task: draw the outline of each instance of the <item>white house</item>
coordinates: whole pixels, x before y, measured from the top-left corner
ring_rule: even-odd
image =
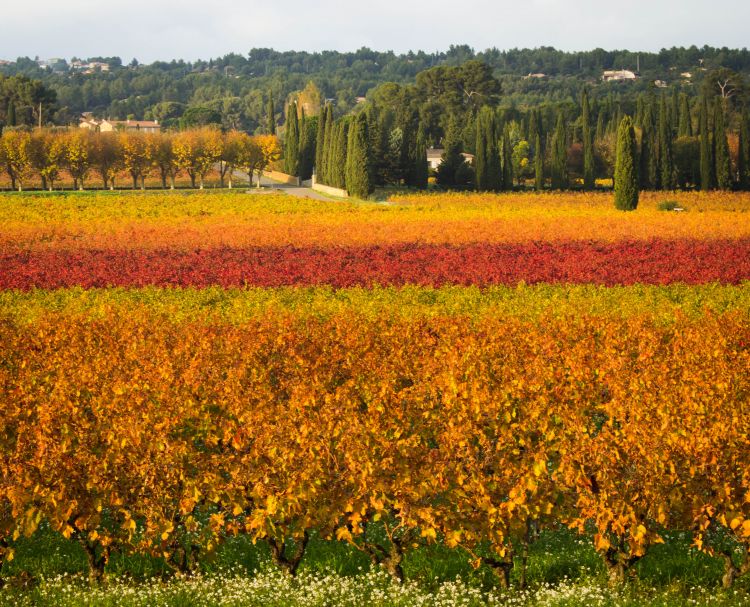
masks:
[[[93,131],[102,132],[125,131],[138,131],[146,133],[157,133],[161,131],[161,126],[158,121],[134,120],[119,121],[115,120],[97,120],[89,116],[84,116],[79,124],[80,127],[89,129]]]
[[[602,80],[607,82],[612,81],[625,81],[636,80],[638,76],[637,76],[635,72],[628,70],[609,70],[603,72],[602,76]]]
[[[442,156],[445,150],[441,148],[428,148],[427,151],[427,159],[429,168],[433,169],[437,169],[442,162]],[[461,153],[467,163],[471,163],[474,159],[474,155],[467,153]]]

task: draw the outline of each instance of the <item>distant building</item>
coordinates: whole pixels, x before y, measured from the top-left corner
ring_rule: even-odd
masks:
[[[681,77],[687,79],[691,79],[693,75],[692,74],[691,72],[683,72],[682,74],[681,72]]]
[[[427,159],[429,168],[433,169],[437,169],[442,162],[442,157],[445,151],[444,149],[440,148],[428,148],[427,151]],[[462,155],[467,162],[471,163],[474,159],[474,155],[467,153],[462,153]]]
[[[657,88],[667,88],[668,86],[667,82],[666,82],[662,80],[656,80],[655,79],[654,84]]]
[[[358,104],[360,104],[366,102],[366,97],[360,96],[359,96],[355,98],[355,102]]]
[[[15,62],[0,59],[0,65],[4,66],[13,64]]]
[[[546,74],[542,73],[529,73],[523,78],[526,79],[541,79],[546,78]]]
[[[79,127],[98,132],[131,131],[139,131],[147,133],[157,133],[161,131],[161,126],[158,121],[134,120],[119,121],[113,120],[97,120],[88,115],[84,115],[79,123]]]
[[[70,66],[71,70],[80,71],[85,74],[91,74],[97,71],[104,72],[110,71],[110,67],[108,63],[100,62],[84,62],[77,60],[71,63]]]
[[[602,80],[607,82],[612,81],[625,81],[636,80],[638,77],[635,72],[628,70],[609,70],[603,72],[602,76]]]

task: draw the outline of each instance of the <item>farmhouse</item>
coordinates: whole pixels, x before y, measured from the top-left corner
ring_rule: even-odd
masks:
[[[636,80],[637,76],[635,72],[628,70],[609,70],[603,72],[602,76],[602,80],[607,82],[612,81],[623,81]]]
[[[442,156],[445,150],[441,148],[428,148],[427,151],[427,159],[429,168],[436,169],[442,162]],[[467,153],[461,153],[467,163],[471,163],[474,159],[474,155]]]
[[[98,132],[129,131],[139,131],[147,133],[157,133],[161,131],[161,126],[158,121],[134,120],[119,121],[115,120],[103,120],[99,121],[89,116],[84,116],[78,125],[82,128],[86,128]]]

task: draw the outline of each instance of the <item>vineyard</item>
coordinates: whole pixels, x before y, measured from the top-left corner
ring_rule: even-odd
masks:
[[[413,599],[432,582],[414,573],[416,554],[454,564],[445,569],[464,576],[464,595],[532,586],[531,604],[578,604],[541,598],[547,580],[534,573],[541,546],[561,536],[592,555],[592,574],[614,593],[627,591],[656,555],[682,549],[685,577],[699,561],[714,570],[709,593],[722,604],[746,604],[750,565],[750,195],[722,193],[676,193],[681,212],[666,210],[657,194],[644,194],[637,212],[619,213],[608,194],[476,194],[400,195],[385,203],[334,203],[237,193],[148,193],[5,196],[0,207],[0,578],[12,589],[26,579],[35,542],[53,541],[78,551],[82,569],[97,589],[128,559],[146,560],[155,571],[197,584],[211,561],[243,541],[284,573],[258,573],[255,584],[293,585],[315,573],[315,555],[330,549],[373,570],[362,578],[390,596],[394,579],[405,594],[377,604],[513,604],[478,598],[455,603]],[[0,604],[24,604],[0,589]],[[580,604],[650,604],[642,597],[631,602],[584,602]]]

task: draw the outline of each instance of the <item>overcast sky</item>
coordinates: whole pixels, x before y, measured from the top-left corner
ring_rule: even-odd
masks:
[[[652,50],[674,46],[707,45],[745,48],[750,43],[750,1],[746,0],[541,0],[371,0],[364,2],[293,0],[44,0],[27,1],[4,2],[0,22],[0,58],[120,56],[125,63],[136,57],[141,62],[179,58],[190,60],[220,56],[230,52],[245,54],[253,47],[271,47],[281,50],[355,50],[365,45],[375,50],[414,51],[446,50],[451,44],[468,44],[476,49],[551,46],[566,50],[611,49]]]

